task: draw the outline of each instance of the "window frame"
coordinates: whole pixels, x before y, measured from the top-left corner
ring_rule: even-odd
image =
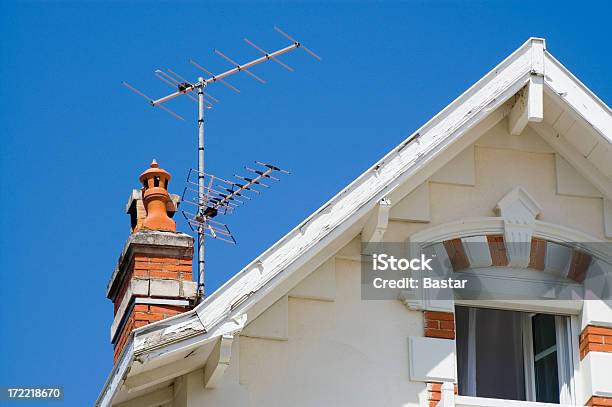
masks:
[[[526,401],[535,403],[535,370],[533,348],[533,335],[531,316],[540,313],[551,314],[555,316],[555,325],[558,379],[559,385],[559,405],[575,405],[577,400],[576,383],[578,376],[579,359],[578,346],[579,329],[578,316],[574,314],[568,314],[567,309],[562,313],[551,312],[550,307],[543,301],[536,303],[532,301],[526,302],[520,307],[513,301],[514,307],[508,305],[506,301],[501,301],[504,306],[493,306],[494,301],[486,301],[486,305],[477,300],[462,300],[454,299],[453,307],[460,306],[474,308],[496,309],[523,312],[523,342],[524,346],[523,350],[524,360],[525,388]],[[458,357],[456,352],[455,356],[456,366],[456,376],[458,381]]]

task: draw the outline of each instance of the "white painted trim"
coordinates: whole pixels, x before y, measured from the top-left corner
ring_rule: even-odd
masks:
[[[523,328],[523,340],[524,370],[525,391],[527,400],[532,401],[536,401],[535,371],[535,360],[533,346],[533,336],[532,321],[533,313],[524,313],[522,322]]]
[[[103,387],[103,389],[95,403],[94,407],[108,407],[112,405],[112,401],[116,395],[126,375],[133,360],[133,353],[134,349],[133,344],[133,332],[129,338],[118,360],[115,364]]]
[[[225,371],[229,366],[232,354],[231,350],[234,339],[234,334],[226,334],[221,336],[217,343],[205,365],[203,379],[203,387],[207,389],[212,389],[218,387]]]
[[[391,207],[391,202],[388,198],[384,198],[378,202],[378,203],[373,210],[373,212],[363,228],[361,233],[362,243],[375,243],[382,242],[389,222],[389,214]]]
[[[464,396],[455,396],[455,407],[577,407],[572,405],[565,405],[549,403],[544,403],[529,401],[523,401],[500,399],[478,397]]]
[[[589,89],[565,67],[549,53],[545,50],[545,83],[548,88],[568,106],[581,118],[592,126],[608,143],[612,143],[612,116],[610,108]]]
[[[571,317],[556,315],[555,320],[557,356],[559,391],[559,399],[561,403],[572,404],[576,403],[576,397],[573,377],[574,367],[574,358],[575,354],[579,353],[579,348],[572,346],[573,342],[571,337],[572,333],[571,324]]]

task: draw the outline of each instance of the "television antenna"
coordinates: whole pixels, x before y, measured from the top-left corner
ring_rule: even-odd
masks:
[[[140,96],[148,100],[151,106],[160,108],[179,120],[186,120],[181,116],[164,105],[167,102],[183,95],[195,102],[198,108],[198,169],[190,169],[187,178],[187,185],[183,193],[183,201],[196,207],[193,211],[184,210],[183,213],[190,227],[198,236],[198,291],[200,298],[204,298],[205,280],[205,254],[204,241],[207,236],[229,243],[237,243],[226,225],[213,219],[220,214],[231,214],[234,209],[261,193],[262,188],[270,188],[269,181],[278,181],[278,174],[290,174],[272,164],[257,162],[258,168],[244,168],[252,174],[250,177],[235,175],[236,181],[220,178],[205,172],[204,163],[204,123],[205,111],[220,101],[205,91],[208,86],[219,82],[236,93],[241,92],[224,79],[239,72],[244,72],[258,82],[265,83],[263,79],[249,70],[253,66],[272,60],[288,71],[293,72],[292,68],[280,60],[280,56],[300,48],[318,60],[322,59],[301,43],[277,27],[273,27],[276,31],[290,41],[290,45],[269,53],[248,39],[242,38],[247,44],[263,55],[259,58],[240,64],[218,50],[214,50],[215,54],[232,64],[233,68],[215,75],[194,60],[189,61],[193,66],[206,74],[207,78],[201,76],[195,81],[189,81],[171,69],[165,71],[158,69],[154,71],[155,76],[177,90],[158,99],[153,99],[126,82],[122,84]]]

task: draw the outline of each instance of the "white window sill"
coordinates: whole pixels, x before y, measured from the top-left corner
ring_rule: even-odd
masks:
[[[438,404],[445,407],[449,406],[460,407],[573,407],[572,405],[562,404],[564,405],[559,404],[545,403],[529,401],[522,401],[488,398],[465,396],[453,396],[454,402],[448,404],[442,403]]]

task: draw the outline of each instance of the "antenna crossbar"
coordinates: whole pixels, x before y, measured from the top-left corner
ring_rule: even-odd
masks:
[[[196,89],[208,86],[208,85],[221,80],[229,76],[269,60],[296,49],[302,45],[298,42],[294,42],[293,44],[281,49],[248,62],[241,65],[237,65],[236,67],[217,75],[213,75],[207,79],[187,86],[183,89],[163,97],[156,100],[151,100],[151,105],[156,106],[182,95],[183,94],[194,91]]]

